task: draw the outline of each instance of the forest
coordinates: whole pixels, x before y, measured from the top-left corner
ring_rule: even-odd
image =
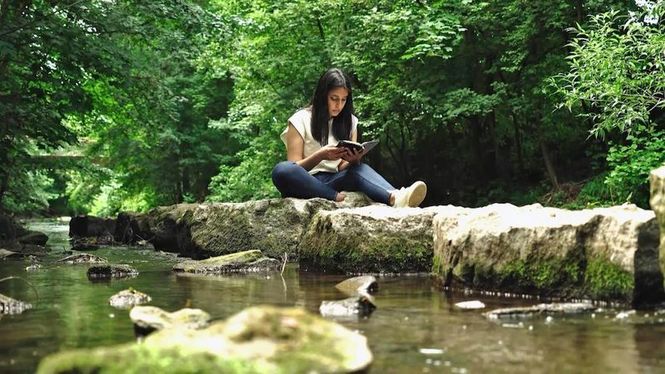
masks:
[[[359,119],[360,140],[379,139],[381,143],[365,160],[397,186],[418,179],[428,182],[429,192],[424,205],[480,206],[496,202],[533,203],[574,209],[630,202],[648,208],[648,172],[665,161],[665,1],[574,0],[562,1],[488,0],[375,0],[166,0],[144,1],[110,0],[0,0],[0,210],[19,216],[92,214],[103,216],[184,202],[232,202],[280,196],[269,178],[273,166],[287,156],[279,136],[291,114],[308,104],[318,77],[330,67],[340,67],[353,78],[355,111]]]

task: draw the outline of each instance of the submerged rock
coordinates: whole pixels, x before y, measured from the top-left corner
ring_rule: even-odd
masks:
[[[77,264],[96,264],[107,263],[106,259],[98,256],[86,253],[78,253],[63,258],[56,261],[56,263]]]
[[[129,265],[125,264],[102,264],[98,265],[94,265],[89,268],[87,272],[87,277],[92,280],[96,280],[116,278],[121,278],[138,276],[139,272],[135,269]]]
[[[203,330],[165,329],[150,335],[140,344],[134,343],[112,347],[56,353],[45,358],[38,367],[38,373],[85,372],[123,372],[132,371],[155,372],[170,372],[277,373],[322,372],[348,373],[366,370],[373,359],[365,337],[338,324],[310,314],[300,309],[263,306],[249,308],[222,322],[217,322]]]
[[[0,294],[0,314],[20,314],[27,310],[32,308],[31,304],[17,300],[7,296]]]
[[[147,303],[151,301],[151,297],[148,295],[139,291],[129,288],[131,289],[123,290],[110,297],[109,302],[110,305],[116,308],[123,309],[128,309],[136,305],[143,304]]]
[[[390,273],[427,272],[431,271],[433,247],[432,219],[436,209],[405,208],[397,209],[383,205],[373,205],[368,207],[330,211],[320,211],[314,216],[299,245],[300,262],[301,268],[348,273]]]
[[[576,314],[590,312],[596,309],[595,305],[588,303],[550,303],[548,304],[540,304],[529,307],[519,307],[495,309],[484,314],[488,319],[517,318],[521,318],[530,317],[538,315],[567,314]]]
[[[520,207],[509,204],[495,204],[475,209],[452,207],[440,210],[434,218],[434,273],[442,276],[446,286],[460,286],[525,293],[533,293],[550,296],[555,295],[593,299],[621,300],[638,305],[657,303],[665,297],[662,275],[658,266],[658,228],[653,212],[630,205],[574,211],[543,207],[538,204]]]
[[[186,308],[170,313],[153,306],[137,306],[131,309],[129,316],[135,326],[135,331],[137,335],[144,336],[158,330],[174,328],[180,328],[196,330],[208,327],[211,316],[206,312],[199,309]]]
[[[322,301],[319,310],[322,316],[327,317],[349,317],[354,316],[363,317],[368,316],[377,308],[369,295],[357,295],[346,299],[333,301]]]
[[[178,272],[182,272],[204,274],[218,274],[234,272],[252,272],[275,271],[281,267],[281,261],[263,256],[262,252],[258,250],[250,250],[211,258],[203,260],[190,260],[181,262],[173,266],[173,271]]]
[[[335,289],[336,288],[347,295],[352,296],[360,294],[362,295],[367,294],[374,293],[378,291],[378,284],[376,278],[373,276],[359,276],[357,277],[349,278],[335,285]]]

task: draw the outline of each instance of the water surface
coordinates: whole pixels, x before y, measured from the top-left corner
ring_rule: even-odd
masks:
[[[444,294],[428,275],[379,277],[379,293],[375,296],[378,307],[369,318],[336,320],[341,324],[366,336],[375,358],[371,373],[433,373],[522,372],[526,373],[571,372],[665,372],[665,314],[639,312],[626,318],[615,318],[625,309],[603,307],[594,313],[549,319],[543,317],[498,322],[486,320],[481,311],[463,311],[453,307],[456,302],[476,299],[485,302],[487,310],[500,307],[530,305],[539,301],[531,299],[490,297],[484,295]],[[177,276],[169,271],[178,258],[146,248],[110,247],[91,252],[117,263],[129,263],[140,271],[137,278],[92,283],[86,278],[87,265],[54,265],[55,260],[64,257],[69,248],[66,223],[53,221],[31,222],[31,228],[49,234],[50,255],[39,259],[43,268],[29,272],[24,269],[31,263],[26,259],[0,260],[0,278],[17,275],[34,286],[38,294],[23,280],[0,282],[0,293],[32,303],[35,308],[17,316],[3,316],[0,320],[0,373],[32,373],[42,357],[57,351],[76,348],[104,346],[134,341],[133,327],[126,311],[108,306],[108,297],[130,286],[152,296],[151,304],[170,311],[189,306],[206,310],[215,319],[223,319],[249,306],[264,304],[301,307],[316,314],[321,301],[345,298],[333,286],[345,276],[301,273],[295,264],[287,266],[285,274],[256,274],[219,277]]]

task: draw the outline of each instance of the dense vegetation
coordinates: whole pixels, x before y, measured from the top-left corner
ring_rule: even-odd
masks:
[[[160,0],[147,2],[118,0],[0,0],[0,208],[13,213],[112,214],[120,210],[143,210],[158,205],[196,201],[239,201],[278,195],[270,180],[271,167],[286,156],[279,135],[291,113],[307,104],[318,76],[330,66],[343,67],[355,80],[355,110],[361,121],[361,138],[379,138],[382,144],[367,160],[398,186],[418,178],[427,181],[431,189],[426,204],[484,205],[491,202],[540,203],[578,207],[631,202],[647,207],[647,173],[665,161],[665,7],[662,1],[622,1],[584,0],[543,2],[450,0],[446,1],[282,0]]]

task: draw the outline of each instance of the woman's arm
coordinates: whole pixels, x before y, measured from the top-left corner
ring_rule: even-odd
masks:
[[[304,140],[300,134],[291,123],[289,123],[286,136],[287,156],[287,160],[295,162],[302,167],[309,171],[324,160],[333,160],[341,158],[346,152],[345,148],[339,148],[329,145],[322,148],[308,157],[304,157]]]

